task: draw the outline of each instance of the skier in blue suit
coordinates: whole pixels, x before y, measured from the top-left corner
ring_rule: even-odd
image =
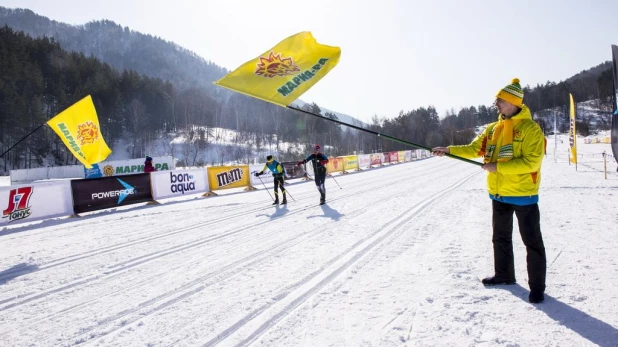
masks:
[[[287,204],[286,193],[284,186],[284,178],[285,170],[283,166],[279,162],[274,159],[272,155],[267,155],[267,161],[262,171],[255,173],[256,178],[263,174],[267,169],[271,171],[273,175],[274,179],[274,188],[275,200],[273,205],[279,204],[278,190],[280,187],[283,197],[281,204]]]

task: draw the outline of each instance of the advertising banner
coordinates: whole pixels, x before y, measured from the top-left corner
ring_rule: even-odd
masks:
[[[150,174],[136,174],[134,175],[126,175],[122,177],[107,177],[77,180],[72,180],[71,185],[74,209],[75,213],[80,213],[144,202],[152,201]]]
[[[145,158],[139,158],[137,159],[132,159],[112,161],[105,161],[91,165],[94,166],[90,169],[84,168],[85,178],[93,178],[117,176],[140,173],[144,173],[144,166]],[[164,156],[162,157],[153,157],[153,166],[159,171],[175,170],[175,162],[173,156]]]
[[[367,168],[371,166],[371,155],[367,154],[362,154],[364,155],[358,155],[359,167],[360,168]]]
[[[405,152],[403,151],[398,151],[398,162],[405,162]]]
[[[264,173],[258,178],[254,176],[254,172],[259,172],[263,170],[265,165],[263,164],[252,164],[249,166],[250,180],[251,185],[255,187],[262,186],[262,181],[265,185],[265,183],[273,183],[274,179],[272,173],[269,169],[264,170]]]
[[[382,153],[382,159],[381,157],[382,163],[390,163],[390,159],[391,159],[389,152],[384,152],[386,153]]]
[[[404,151],[405,162],[406,161],[412,161],[412,150],[406,150],[408,151]]]
[[[330,160],[326,166],[328,174],[329,173],[342,172],[343,170],[343,158],[339,157],[335,158],[336,157],[332,157],[328,159]]]
[[[201,168],[199,169],[194,169],[178,170],[154,172],[150,173],[151,177],[152,195],[155,200],[192,194],[201,193],[209,191],[207,173],[207,168]]]
[[[282,164],[285,170],[285,178],[286,180],[291,179],[301,178],[305,176],[306,175],[305,168],[306,166],[308,170],[311,165],[309,162],[307,165],[296,166],[297,162],[284,162],[280,164]]]
[[[399,158],[398,153],[397,151],[391,151],[393,152],[389,152],[390,159],[389,162],[393,164],[393,163],[397,163],[399,161],[398,158]]]
[[[208,167],[207,171],[208,173],[208,182],[211,191],[215,190],[232,188],[247,187],[250,185],[250,174],[249,165],[239,165],[237,166],[226,166]]]
[[[68,216],[74,214],[71,193],[71,184],[69,180],[64,181],[47,182],[28,185],[4,186],[0,186],[0,207],[2,214],[0,221],[0,226],[12,223],[26,222],[62,216]]]
[[[383,156],[381,153],[375,153],[370,155],[371,161],[371,165],[381,165]]]
[[[358,170],[359,168],[359,163],[358,156],[356,155],[352,155],[350,156],[345,156],[341,157],[343,162],[343,170],[344,172],[348,172],[354,170]]]

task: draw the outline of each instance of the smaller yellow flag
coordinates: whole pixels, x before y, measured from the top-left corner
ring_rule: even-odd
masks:
[[[318,44],[310,32],[301,32],[285,39],[269,50],[252,60],[247,62],[235,70],[214,83],[220,86],[285,107],[290,104],[310,88],[336,66],[339,60],[341,51],[339,47],[335,47]]]
[[[88,169],[92,168],[92,164],[105,160],[112,151],[108,147],[102,135],[97,115],[91,96],[88,95],[47,122],[77,159]]]

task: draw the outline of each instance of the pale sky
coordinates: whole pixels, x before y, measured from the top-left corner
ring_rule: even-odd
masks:
[[[93,20],[108,19],[142,33],[154,35],[176,43],[219,65],[231,70],[254,58],[288,36],[303,31],[311,31],[319,43],[342,47],[341,61],[331,72],[300,98],[305,101],[367,121],[375,114],[388,118],[396,117],[400,110],[408,111],[420,107],[435,106],[441,116],[451,108],[492,103],[496,92],[514,77],[531,86],[549,81],[557,82],[611,59],[610,44],[618,44],[618,0],[521,0],[517,1],[445,0],[372,0],[251,1],[247,0],[124,0],[88,1],[64,0],[0,0],[0,6],[12,8],[26,8],[54,20],[71,24],[84,24]]]

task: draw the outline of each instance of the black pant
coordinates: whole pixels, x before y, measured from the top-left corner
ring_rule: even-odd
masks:
[[[493,241],[495,272],[495,276],[501,279],[515,280],[514,260],[512,239],[513,229],[513,211],[517,217],[519,229],[522,239],[527,251],[527,268],[529,280],[528,282],[531,291],[539,291],[544,292],[545,288],[546,274],[546,255],[540,227],[540,214],[537,204],[522,206],[514,205],[492,200],[493,216]]]
[[[278,189],[280,189],[283,195],[283,199],[286,200],[286,192],[284,186],[284,177],[282,176],[274,176],[274,192],[276,201],[280,200],[279,199],[278,194]]]
[[[315,173],[315,183],[321,195],[321,200],[324,200],[326,191],[325,188],[326,170],[322,171],[323,170],[319,170],[319,171]]]

